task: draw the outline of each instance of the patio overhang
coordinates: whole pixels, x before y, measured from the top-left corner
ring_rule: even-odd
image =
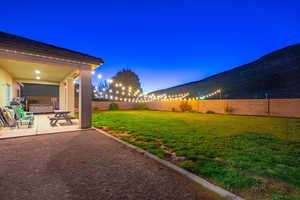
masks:
[[[104,63],[102,59],[66,49],[54,46],[28,39],[6,33],[0,32],[0,68],[14,80],[20,83],[29,83],[53,85],[59,85],[59,99],[60,109],[68,110],[74,112],[75,103],[74,80],[80,77],[79,111],[80,120],[80,128],[91,128],[91,108],[92,94],[91,71]]]
[[[37,61],[32,59],[28,56],[21,59],[14,54],[9,56],[5,56],[0,50],[0,64],[1,68],[10,74],[13,78],[15,80],[22,83],[31,83],[46,84],[50,84],[59,85],[59,83],[68,77],[75,77],[79,75],[80,66],[74,66],[67,64],[58,63],[49,61],[50,60],[44,61],[40,61],[42,60]]]

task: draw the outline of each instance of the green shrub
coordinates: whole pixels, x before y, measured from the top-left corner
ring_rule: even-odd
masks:
[[[109,110],[119,110],[119,108],[118,104],[114,103],[111,103],[109,106]]]
[[[224,109],[224,113],[228,114],[233,112],[233,108],[227,104],[228,105],[225,105]]]
[[[211,110],[209,110],[205,112],[207,113],[205,114],[215,114],[215,112]]]
[[[180,105],[180,108],[182,112],[191,112],[192,110],[192,106],[187,103],[189,102],[185,101],[182,101]]]
[[[148,110],[148,108],[146,104],[147,103],[138,103],[136,109],[139,110]]]

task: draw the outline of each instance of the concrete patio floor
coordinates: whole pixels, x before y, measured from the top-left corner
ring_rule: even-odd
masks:
[[[57,134],[43,135],[0,140],[0,194],[1,200],[41,200],[80,200],[148,200],[152,199],[167,200],[212,200],[219,199],[216,195],[194,183],[172,170],[149,158],[94,130],[87,130]]]
[[[41,115],[35,115],[34,124],[31,128],[26,127],[28,126],[23,126],[19,128],[4,128],[0,129],[0,139],[6,138],[10,138],[23,136],[27,136],[45,134],[61,132],[73,131],[80,130],[79,127],[79,123],[77,119],[73,120],[72,119],[73,124],[69,124],[64,121],[60,121],[57,125],[58,126],[52,126],[50,125],[50,121],[47,116],[53,116],[53,114],[43,114]]]

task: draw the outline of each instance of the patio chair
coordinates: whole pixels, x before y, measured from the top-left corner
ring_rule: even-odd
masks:
[[[33,113],[28,112],[24,112],[23,108],[20,106],[8,106],[4,108],[0,108],[0,125],[4,127],[15,127],[20,128],[20,126],[27,125],[29,129],[33,125],[34,119]]]
[[[0,125],[1,127],[5,127],[8,126],[6,119],[4,115],[3,109],[0,107]]]
[[[17,123],[15,119],[14,120],[14,115],[12,111],[13,110],[6,109],[4,108],[0,108],[1,118],[1,120],[5,127],[16,127]]]
[[[16,105],[12,106],[12,107],[15,112],[15,117],[17,124],[18,129],[19,127],[24,125],[28,125],[28,129],[29,128],[33,125],[34,120],[34,116],[32,112],[25,112],[22,107],[23,106],[17,105]]]
[[[5,125],[5,123],[3,119],[1,113],[0,116],[0,127],[4,127]]]

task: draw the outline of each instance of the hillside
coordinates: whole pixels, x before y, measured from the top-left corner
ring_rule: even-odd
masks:
[[[222,89],[222,98],[229,99],[241,99],[264,98],[266,93],[272,98],[300,98],[300,44],[296,44],[273,52],[264,56],[253,62],[235,68],[231,70],[220,73],[198,81],[192,82],[166,89],[156,91],[151,93],[158,94],[176,94],[190,91],[191,97],[206,95],[218,89]],[[219,98],[219,95],[217,95],[209,98]]]

